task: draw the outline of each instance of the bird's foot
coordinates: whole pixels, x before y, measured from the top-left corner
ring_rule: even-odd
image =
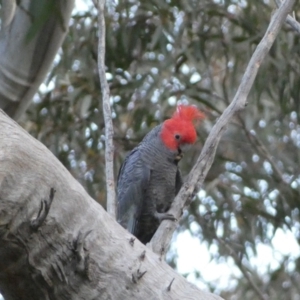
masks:
[[[160,222],[162,222],[164,220],[168,220],[175,221],[177,220],[174,216],[173,214],[165,213],[163,213],[155,212],[155,215],[154,215],[156,219]]]

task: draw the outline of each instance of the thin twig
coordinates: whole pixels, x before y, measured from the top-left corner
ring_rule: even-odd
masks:
[[[246,268],[243,264],[241,259],[240,259],[238,254],[236,252],[230,245],[220,238],[219,239],[216,235],[215,238],[215,239],[225,247],[228,251],[231,257],[232,257],[239,268],[243,275],[252,287],[255,292],[260,300],[266,300],[270,298],[268,297],[262,293],[254,281],[253,281]]]
[[[264,144],[255,133],[254,136],[247,128],[244,121],[240,116],[239,120],[242,127],[251,145],[255,148],[259,155],[263,157],[265,160],[269,162],[271,166],[274,173],[274,177],[277,181],[286,186],[289,186],[291,182],[293,182],[297,175],[295,175],[288,179],[288,180],[284,178],[284,175],[279,168],[276,163],[276,162],[267,148]]]
[[[246,135],[246,136],[251,144],[262,157],[268,161],[271,165],[275,175],[275,178],[280,182],[287,184],[288,183],[284,180],[284,176],[283,174],[278,167],[271,154],[263,143],[257,136],[253,134],[248,130],[244,121],[240,116],[239,120],[242,127]]]
[[[108,84],[106,79],[105,64],[105,20],[104,16],[105,0],[98,0],[98,36],[99,40],[98,45],[98,68],[100,80],[102,96],[103,111],[105,127],[105,146],[106,176],[107,200],[107,212],[115,218],[116,216],[116,201],[115,188],[113,168],[114,146],[113,141],[113,127],[111,111],[110,102],[110,92]]]
[[[239,253],[235,248],[237,247],[232,247],[227,241],[222,238],[217,236],[216,231],[216,227],[212,226],[211,228],[210,225],[208,229],[209,229],[213,238],[214,239],[219,243],[223,245],[227,250],[228,251],[228,255],[233,258],[236,264],[239,268],[244,277],[249,283],[252,288],[258,296],[259,300],[268,300],[268,296],[263,294],[263,292],[259,289],[258,285],[254,282],[253,278],[254,276],[253,274],[257,275],[257,271],[256,273],[250,266],[246,266],[243,262],[243,256],[239,254]],[[202,223],[205,222],[203,218],[200,214],[196,214],[195,217],[197,222],[200,224],[204,225],[206,223]],[[261,286],[264,282],[259,278],[258,279]]]
[[[300,34],[300,26],[299,22],[296,21],[292,16],[288,15],[286,19],[286,23],[288,23],[294,30]],[[279,8],[282,2],[281,0],[275,0],[275,2],[278,8]]]
[[[267,31],[255,50],[252,56],[242,79],[241,83],[233,100],[223,113],[211,131],[205,143],[201,153],[196,163],[190,173],[187,182],[185,183],[176,197],[169,212],[173,214],[178,220],[187,204],[194,196],[198,189],[202,184],[213,162],[218,144],[223,133],[235,114],[244,109],[247,104],[246,100],[260,66],[269,51],[285,20],[292,8],[295,0],[285,0],[278,10],[273,14]],[[168,249],[173,233],[176,228],[177,222],[167,220],[162,222],[148,246],[157,254],[161,253],[161,249]]]

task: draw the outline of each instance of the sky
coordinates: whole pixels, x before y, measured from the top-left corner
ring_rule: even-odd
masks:
[[[204,282],[208,282],[213,286],[218,287],[217,292],[224,289],[233,288],[238,282],[234,279],[243,276],[235,265],[232,259],[228,259],[224,262],[219,263],[211,259],[211,255],[217,250],[213,247],[209,248],[205,242],[191,236],[190,232],[186,231],[179,234],[171,246],[172,250],[177,249],[178,258],[177,263],[177,269],[180,274],[192,273],[186,278],[191,282],[195,284],[200,288],[208,291],[208,285]],[[272,240],[272,244],[273,248],[260,242],[257,247],[257,255],[250,254],[250,265],[257,270],[260,275],[268,274],[271,270],[275,270],[279,267],[279,263],[284,256],[288,256],[291,262],[288,268],[292,271],[295,267],[292,261],[299,256],[300,248],[292,232],[288,231],[285,232],[278,228]],[[195,271],[199,272],[205,281],[196,278],[193,274]]]

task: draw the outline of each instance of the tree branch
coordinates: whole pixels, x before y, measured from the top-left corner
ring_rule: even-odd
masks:
[[[43,19],[44,23],[39,24],[39,28],[30,39],[26,39],[31,29],[38,25],[34,23],[36,19],[32,17],[35,9],[44,9],[44,6],[39,4],[41,0],[19,1],[6,1],[2,3],[7,5],[3,8],[4,11],[2,27],[0,33],[0,108],[16,120],[20,118],[30,104],[34,95],[45,78],[56,54],[62,43],[67,32],[68,24],[74,4],[74,0],[63,1],[59,0],[54,0],[48,1],[53,9],[46,14]]]
[[[211,131],[205,143],[201,153],[196,163],[190,173],[187,182],[185,183],[176,197],[169,212],[179,219],[182,214],[183,210],[192,199],[202,184],[213,162],[218,144],[222,135],[233,116],[240,111],[244,109],[247,104],[246,100],[260,66],[274,42],[288,14],[292,8],[295,0],[286,0],[274,14],[271,19],[270,23],[264,36],[258,45],[253,54],[241,81],[240,85],[232,102],[225,110]],[[178,222],[168,221],[167,220],[162,222],[159,228],[156,232],[149,245],[155,253],[161,254],[165,253],[169,246],[173,234]]]
[[[108,84],[106,79],[105,64],[105,19],[104,15],[105,5],[105,0],[98,0],[98,39],[99,37],[98,46],[98,68],[100,80],[102,95],[103,112],[105,125],[105,158],[106,178],[107,200],[107,210],[110,215],[114,218],[116,218],[116,197],[115,192],[114,171],[113,164],[114,154],[113,133],[114,135],[113,127],[111,111],[110,102],[110,92]]]
[[[4,27],[8,26],[11,22],[15,14],[16,6],[16,0],[2,0],[1,17],[1,26]]]
[[[288,15],[286,19],[286,23],[290,25],[299,35],[300,33],[300,26],[299,22],[296,21],[292,16]],[[279,8],[282,3],[282,1],[280,0],[275,0],[275,2],[278,8]]]
[[[284,175],[279,168],[274,160],[274,159],[269,151],[262,141],[259,138],[256,134],[253,134],[248,130],[244,121],[240,116],[239,118],[240,124],[245,133],[246,136],[250,143],[255,149],[261,157],[262,157],[267,161],[269,162],[272,167],[274,174],[274,178],[279,182],[285,185],[289,186],[290,182],[292,182],[292,180],[287,182],[287,181],[284,177]]]
[[[226,242],[222,239],[216,236],[215,235],[215,239],[227,249],[229,254],[234,260],[236,264],[239,268],[245,278],[249,283],[252,288],[257,295],[260,300],[267,300],[270,298],[266,295],[264,295],[257,285],[253,280],[249,274],[248,270],[246,268],[243,264],[242,260],[233,248]]]
[[[156,255],[136,239],[134,243],[130,243],[132,235],[123,228],[95,201],[90,197],[78,182],[47,148],[30,135],[0,110],[0,279],[0,290],[5,299],[15,300],[66,299],[113,299],[117,300],[128,299],[136,300],[143,299],[159,299],[174,300],[179,299],[222,300],[217,296],[201,291],[185,279],[164,262],[160,261]],[[56,190],[55,197],[50,208],[37,229],[32,227],[32,220],[35,220],[40,207],[41,199],[54,196],[54,189],[49,195],[49,191],[52,187]],[[172,279],[172,287],[169,286]]]

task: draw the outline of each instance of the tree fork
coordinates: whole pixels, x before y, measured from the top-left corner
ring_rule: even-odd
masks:
[[[0,292],[6,300],[75,299],[181,299],[191,299],[216,300],[221,298],[212,294],[200,291],[197,287],[188,282],[137,240],[130,243],[132,236],[124,229],[95,201],[89,196],[83,188],[45,146],[36,140],[0,110],[0,274]],[[49,192],[49,187],[55,187],[55,197],[47,214],[42,209],[37,219],[41,201]],[[32,230],[32,220],[40,219],[36,230]],[[170,278],[175,278],[172,284],[172,289],[166,289],[170,284]],[[54,197],[53,189],[48,200]]]

